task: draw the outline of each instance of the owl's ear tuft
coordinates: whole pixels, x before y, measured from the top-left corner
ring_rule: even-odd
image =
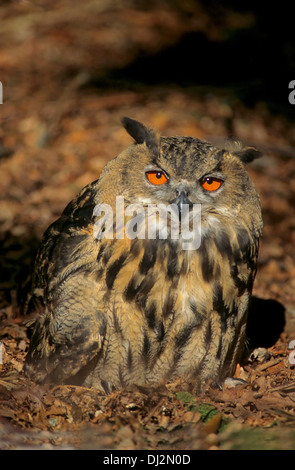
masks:
[[[157,133],[153,129],[149,129],[143,124],[138,121],[132,119],[127,117],[122,117],[121,121],[124,127],[130,136],[134,139],[137,144],[141,144],[145,143],[152,153],[157,156],[158,155],[159,141],[159,137]]]
[[[258,158],[262,156],[262,154],[260,151],[253,147],[246,147],[234,154],[244,163],[249,163]]]
[[[249,163],[258,158],[261,157],[262,153],[260,151],[253,147],[243,147],[242,142],[237,139],[233,137],[229,137],[225,142],[224,149],[228,151],[239,158],[243,163]]]

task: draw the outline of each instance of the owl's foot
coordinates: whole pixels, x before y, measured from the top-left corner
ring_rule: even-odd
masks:
[[[224,385],[228,388],[235,388],[235,387],[247,384],[248,383],[244,380],[240,378],[226,377],[223,383],[223,387]]]
[[[90,376],[91,377],[87,377],[85,381],[83,382],[83,386],[96,389],[98,391],[103,395],[110,395],[113,391],[117,390],[116,389],[112,383],[107,381],[94,378]]]
[[[213,387],[217,388],[221,391],[225,388],[223,387],[230,388],[234,388],[238,386],[246,385],[248,383],[244,380],[239,378],[228,377],[227,376],[223,382],[214,382]]]
[[[239,386],[245,385],[248,383],[244,380],[239,378],[228,377],[227,376],[223,382],[224,383],[219,383],[217,384],[219,389],[223,391],[224,387],[229,388],[235,388]]]

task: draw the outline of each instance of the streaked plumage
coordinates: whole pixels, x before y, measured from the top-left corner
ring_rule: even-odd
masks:
[[[123,124],[136,142],[107,164],[98,180],[90,184],[68,205],[59,219],[49,227],[44,236],[35,264],[29,310],[38,310],[41,314],[36,320],[24,372],[38,382],[76,383],[96,387],[106,392],[132,384],[156,383],[182,377],[195,381],[198,390],[208,380],[219,382],[232,374],[243,349],[249,300],[255,275],[259,241],[262,228],[261,211],[258,195],[243,165],[257,156],[254,149],[222,150],[192,137],[160,137],[156,132],[133,120],[124,117]],[[132,203],[151,204],[178,202],[180,197],[193,204],[201,204],[201,246],[194,250],[183,250],[180,240],[164,239],[96,239],[93,234],[96,218],[94,211],[96,205],[103,202],[115,209],[117,195],[124,196],[125,205]],[[161,171],[167,180],[163,185],[153,185],[147,179],[147,171]],[[217,181],[222,181],[221,187],[214,191],[204,189],[203,183],[208,176]]]

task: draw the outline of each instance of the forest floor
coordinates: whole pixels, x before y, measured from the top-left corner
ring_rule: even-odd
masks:
[[[117,83],[107,78],[114,68],[118,71],[131,63],[143,46],[153,54],[156,47],[163,48],[186,32],[201,25],[182,21],[179,12],[155,6],[148,11],[135,10],[130,1],[125,9],[112,10],[101,2],[86,1],[80,9],[72,9],[66,0],[58,2],[43,2],[41,8],[33,2],[4,3],[0,10],[0,79],[3,85],[3,103],[0,107],[1,117],[0,140],[0,342],[0,449],[295,449],[295,379],[294,350],[288,348],[295,335],[295,141],[294,122],[279,114],[272,114],[264,102],[248,108],[231,90],[157,85],[150,86],[123,81]],[[92,389],[67,385],[37,385],[23,376],[22,369],[29,342],[26,332],[26,318],[20,314],[21,292],[31,268],[43,232],[81,188],[98,177],[104,165],[132,142],[119,121],[124,114],[159,129],[163,135],[190,135],[219,144],[231,133],[248,145],[255,145],[264,155],[247,167],[261,197],[264,227],[248,331],[252,353],[237,368],[236,375],[247,382],[242,386],[220,390],[208,388],[196,396],[188,383],[180,381],[156,387],[135,387],[105,396]],[[212,26],[211,36],[218,34]]]

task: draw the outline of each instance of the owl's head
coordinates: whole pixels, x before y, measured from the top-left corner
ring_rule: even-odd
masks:
[[[121,120],[124,127],[136,142],[108,164],[102,176],[108,180],[108,192],[115,196],[122,195],[128,204],[137,203],[145,205],[152,204],[176,204],[181,208],[185,203],[191,207],[195,204],[201,204],[203,229],[205,224],[212,224],[217,217],[230,221],[237,220],[241,217],[251,217],[253,213],[260,212],[260,205],[258,196],[254,186],[245,168],[245,164],[257,158],[260,154],[256,149],[248,147],[243,149],[238,145],[231,147],[217,148],[209,143],[196,138],[183,136],[161,137],[159,133],[132,119],[125,117]]]

